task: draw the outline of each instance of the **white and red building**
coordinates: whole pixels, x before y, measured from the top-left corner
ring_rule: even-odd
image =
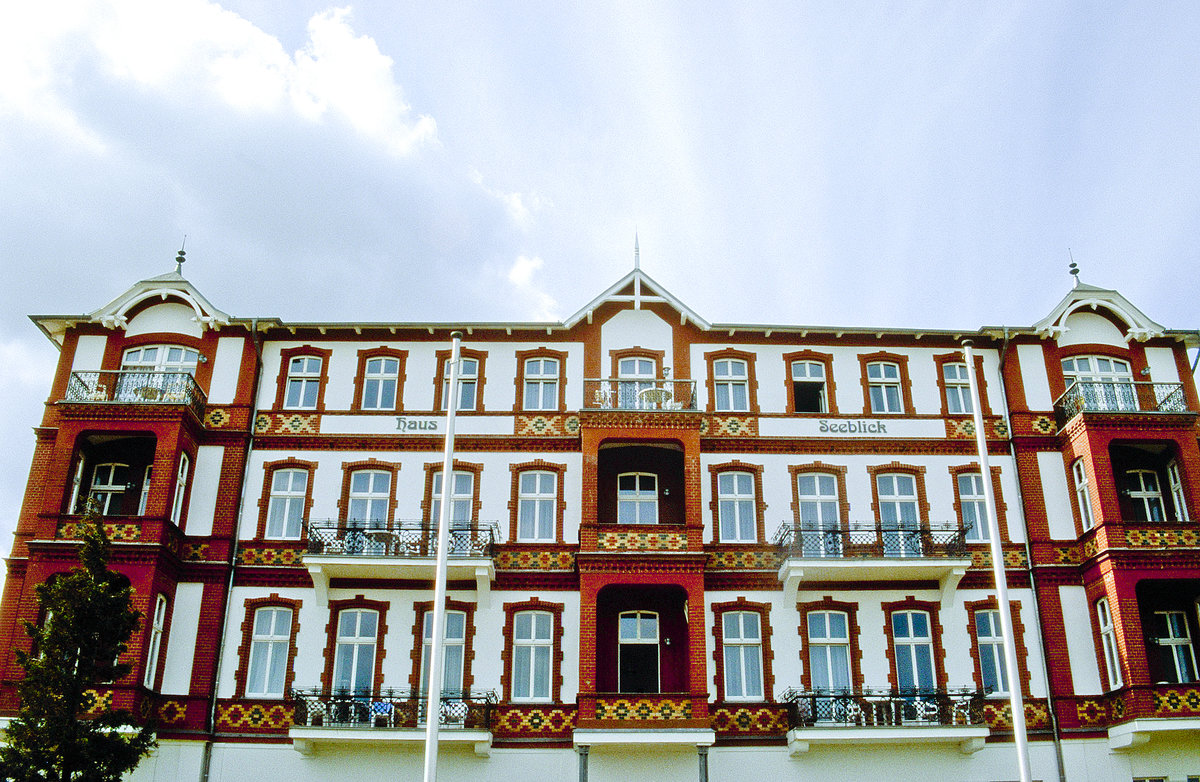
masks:
[[[146,280],[90,315],[33,318],[62,353],[41,426],[0,609],[0,711],[15,714],[20,673],[10,650],[29,646],[19,622],[38,619],[33,587],[74,565],[80,513],[89,498],[99,505],[114,543],[111,567],[128,576],[146,621],[129,646],[130,676],[94,692],[97,708],[122,704],[157,720],[160,746],[133,774],[135,780],[416,779],[423,761],[423,699],[435,565],[431,531],[447,479],[452,503],[440,766],[446,778],[626,780],[782,779],[997,780],[1017,778],[1009,690],[1023,695],[1035,779],[1052,780],[1200,779],[1200,684],[1196,684],[1200,580],[1200,406],[1187,356],[1200,337],[1159,326],[1116,292],[1080,284],[1032,327],[983,327],[974,332],[708,323],[637,268],[562,323],[294,323],[222,313],[177,272]],[[995,488],[1021,680],[1007,681],[990,560],[983,481]],[[451,330],[464,332],[454,474],[441,475]],[[992,474],[980,474],[961,341],[973,340]]]

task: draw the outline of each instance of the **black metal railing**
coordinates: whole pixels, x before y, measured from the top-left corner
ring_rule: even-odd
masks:
[[[979,725],[984,722],[983,706],[985,692],[974,688],[928,689],[863,689],[811,691],[790,688],[779,699],[789,705],[789,721],[792,728],[820,726],[871,726],[875,727]]]
[[[198,417],[202,417],[206,398],[193,376],[187,372],[161,372],[134,370],[105,370],[99,371],[72,372],[63,401],[73,403],[92,403],[185,405],[193,409]]]
[[[1189,412],[1182,383],[1078,380],[1072,383],[1065,393],[1055,401],[1054,407],[1060,427],[1079,412],[1115,412],[1180,413]]]
[[[383,689],[372,692],[341,690],[330,691],[314,688],[293,690],[292,697],[294,705],[293,725],[309,727],[416,728],[426,725],[427,701],[425,694],[408,689]],[[438,723],[441,728],[492,730],[497,697],[495,691],[443,691],[438,712]]]
[[[599,410],[689,411],[697,410],[695,380],[671,379],[652,380],[610,379],[584,379],[584,409]]]
[[[899,522],[895,524],[868,522],[850,522],[845,526],[819,528],[803,524],[799,527],[788,521],[776,532],[775,541],[785,558],[825,558],[858,559],[918,557],[936,557],[953,558],[966,556],[966,530],[956,524],[933,524],[926,522]]]
[[[387,557],[424,557],[437,555],[437,522],[413,521],[383,522],[333,519],[329,520],[310,520],[305,523],[307,544],[306,552],[315,555],[345,555]],[[451,557],[491,557],[499,536],[496,524],[489,522],[452,523],[449,532],[447,555]]]

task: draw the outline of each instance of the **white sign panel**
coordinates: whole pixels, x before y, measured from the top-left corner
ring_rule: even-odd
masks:
[[[945,424],[939,419],[841,417],[835,418],[765,418],[759,418],[758,427],[760,436],[814,438],[921,439],[942,438],[946,436]]]

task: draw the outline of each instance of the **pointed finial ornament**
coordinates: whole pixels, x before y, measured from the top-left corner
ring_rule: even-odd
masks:
[[[635,270],[640,270],[640,252],[638,236],[637,232],[635,230],[634,262],[635,264]]]
[[[1080,283],[1079,278],[1079,268],[1076,262],[1074,262],[1070,248],[1068,248],[1069,256],[1071,259],[1069,266],[1069,273],[1074,277],[1074,287],[1078,287]]]
[[[175,261],[176,261],[176,273],[181,274],[182,265],[186,260],[185,256],[186,254],[184,248],[186,244],[186,235],[185,235],[180,249],[177,254]]]

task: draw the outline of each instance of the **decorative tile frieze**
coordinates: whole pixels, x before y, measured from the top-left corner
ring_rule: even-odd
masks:
[[[217,707],[216,727],[218,731],[231,732],[259,732],[284,733],[293,725],[294,708],[291,704],[267,701],[261,702],[237,701],[220,701]]]
[[[1102,700],[1094,699],[1085,699],[1076,702],[1076,716],[1081,726],[1086,727],[1106,727],[1109,723],[1109,712],[1108,703]]]
[[[200,542],[198,543],[186,543],[183,552],[183,559],[187,561],[207,561],[211,553],[211,544]]]
[[[945,423],[945,430],[947,439],[975,439],[975,429],[973,419],[967,418],[946,418]],[[1008,429],[1001,417],[987,417],[984,421],[985,432],[987,439],[1006,439],[1008,435]]]
[[[706,416],[701,426],[701,435],[708,437],[758,437],[758,418],[753,416]]]
[[[300,548],[285,548],[276,546],[248,544],[238,549],[238,564],[245,565],[292,566],[303,566],[302,556],[303,552]]]
[[[255,420],[255,434],[282,434],[286,435],[303,434],[320,435],[320,426],[321,416],[317,414],[281,413],[260,413]]]
[[[1152,693],[1155,717],[1168,717],[1184,715],[1192,716],[1200,714],[1200,688],[1188,687],[1175,687],[1165,688],[1159,685]]]
[[[1200,533],[1193,529],[1154,529],[1126,528],[1125,533],[1126,544],[1132,548],[1160,548],[1189,546],[1193,547],[1200,545]]]
[[[538,415],[518,415],[514,417],[514,435],[518,436],[547,437],[573,437],[578,435],[580,427],[580,420],[578,415],[536,414]]]
[[[1026,551],[1019,548],[1006,548],[1003,553],[1004,557],[1005,568],[1025,568],[1027,561]],[[992,563],[990,549],[981,548],[969,550],[973,567],[990,568]]]
[[[1057,430],[1056,423],[1052,417],[1043,415],[1034,416],[1030,422],[1030,427],[1031,431],[1037,434],[1048,435],[1054,435]]]
[[[710,709],[713,728],[719,733],[736,735],[757,734],[784,735],[789,729],[788,711],[786,706],[762,705],[764,706],[731,707],[727,706]]]
[[[1012,713],[1010,702],[1006,699],[1002,701],[994,700],[987,700],[983,705],[984,719],[992,729],[1013,730]],[[1024,703],[1026,727],[1030,730],[1042,730],[1048,728],[1050,724],[1050,714],[1047,701],[1043,699],[1025,699]]]
[[[91,715],[112,709],[114,692],[110,690],[105,691],[101,691],[94,689],[88,689],[83,692],[82,711],[86,714]]]
[[[209,407],[204,418],[204,425],[209,428],[221,428],[232,422],[232,417],[228,411],[223,408],[217,407],[218,408]]]
[[[598,536],[597,547],[602,550],[656,550],[685,551],[688,547],[687,534],[682,532],[643,532],[603,531]]]
[[[685,699],[677,700],[666,698],[640,699],[636,698],[601,698],[596,700],[596,718],[604,720],[629,721],[650,721],[691,719],[693,713],[691,700]]]
[[[498,570],[545,570],[558,571],[574,569],[574,553],[566,551],[500,551],[495,558],[495,565]]]
[[[706,568],[712,570],[734,570],[751,569],[760,570],[765,569],[774,570],[779,568],[780,556],[776,551],[751,550],[722,550],[709,552]]]
[[[494,733],[497,737],[512,738],[534,738],[547,739],[568,737],[574,728],[577,711],[574,706],[510,706],[498,708],[495,713]]]
[[[104,522],[103,528],[108,539],[115,542],[133,542],[142,539],[142,528],[140,524],[132,523],[122,523]],[[59,526],[57,535],[58,539],[76,540],[82,538],[87,525],[79,522],[66,522]]]
[[[174,700],[166,700],[159,705],[156,714],[157,722],[161,725],[171,725],[184,722],[186,718],[186,705],[180,701]]]

